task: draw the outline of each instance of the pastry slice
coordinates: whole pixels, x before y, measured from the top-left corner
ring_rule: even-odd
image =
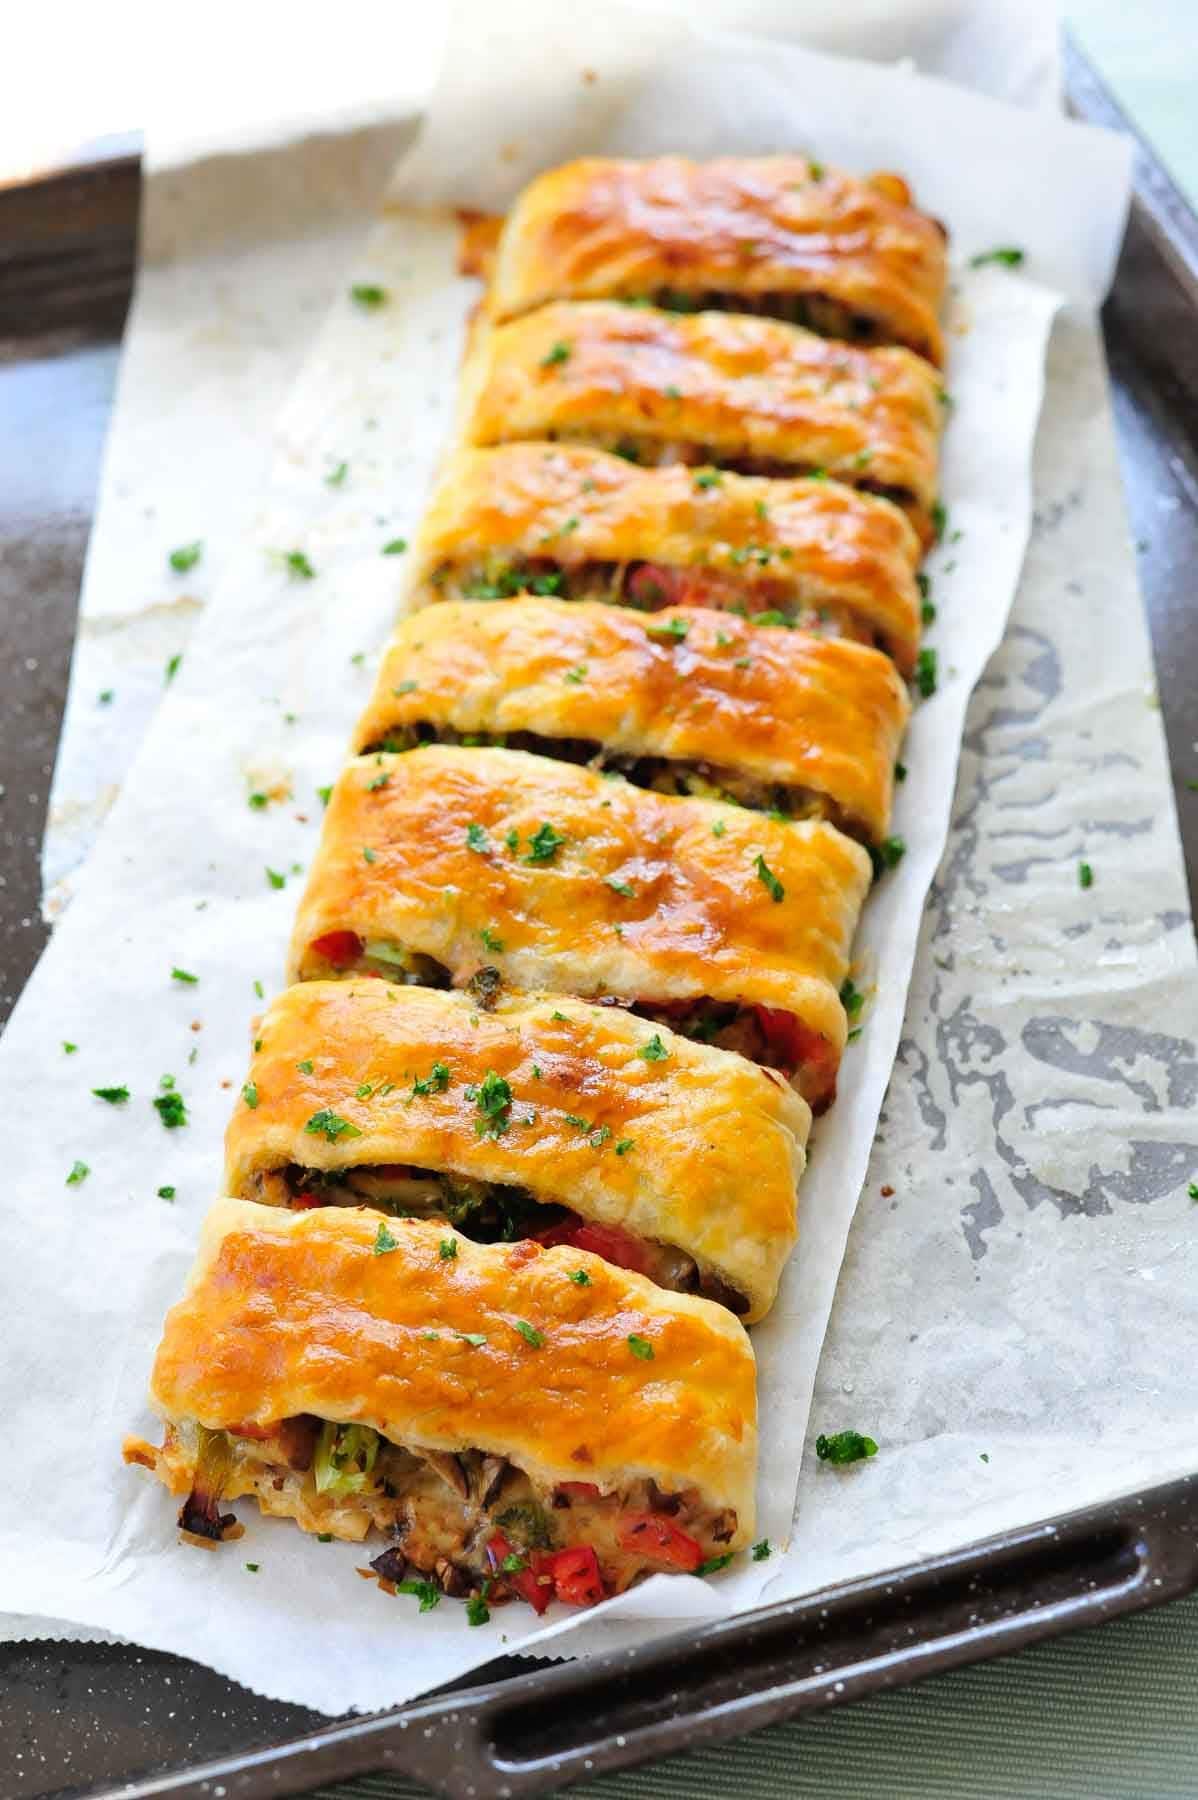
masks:
[[[751,1320],[767,1312],[796,1232],[796,1192],[810,1120],[809,1107],[780,1077],[734,1054],[686,1039],[620,1010],[556,997],[441,991],[362,978],[300,984],[274,1000],[260,1022],[251,1070],[226,1136],[226,1190],[234,1195],[294,1209],[336,1203],[443,1220],[476,1241],[527,1238],[588,1248],[678,1291],[701,1291]]]
[[[756,1436],[754,1360],[747,1336],[729,1312],[697,1297],[673,1294],[585,1252],[528,1243],[478,1245],[445,1225],[333,1208],[291,1214],[226,1198],[210,1211],[184,1296],[168,1315],[153,1372],[150,1400],[166,1424],[161,1446],[131,1437],[123,1452],[184,1498],[179,1521],[186,1539],[210,1548],[243,1532],[229,1506],[243,1496],[312,1533],[358,1542],[379,1534],[370,1569],[387,1592],[411,1594],[426,1610],[446,1594],[470,1599],[469,1623],[481,1624],[500,1602],[592,1604],[652,1572],[708,1573],[747,1545],[753,1533]]]
[[[877,651],[855,643],[757,623],[711,609],[672,609],[651,615],[598,603],[527,597],[512,606],[460,601],[427,608],[404,618],[386,650],[376,689],[354,736],[356,752],[403,751],[429,741],[517,748],[624,774],[633,784],[667,793],[686,793],[797,817],[824,818],[876,845],[889,831],[894,764],[909,711],[908,694],[892,663]]]
[[[861,846],[821,820],[793,823],[709,800],[656,793],[583,767],[511,750],[431,745],[402,754],[383,752],[351,762],[334,788],[292,941],[289,974],[294,981],[361,973],[433,987],[466,986],[484,1002],[500,988],[564,992],[632,1007],[640,1016],[782,1071],[817,1111],[831,1102],[848,1027],[838,992],[848,973],[852,938],[872,869]]]
[[[644,468],[679,462],[768,477],[825,476],[890,500],[903,509],[925,546],[931,542],[937,489],[937,453],[945,400],[939,374],[928,362],[903,348],[869,348],[832,340],[769,318],[711,311],[687,315],[608,301],[553,302],[480,334],[466,374],[462,434],[468,445],[493,446],[520,440],[548,440],[600,447]]]
[[[943,343],[937,316],[947,279],[944,227],[916,208],[906,182],[891,172],[859,178],[798,155],[694,161],[675,156],[644,160],[583,159],[548,171],[529,184],[512,209],[499,241],[488,306],[497,321],[515,317],[552,300],[616,298],[686,311],[717,309],[774,316],[850,342],[904,345],[935,363],[942,361]]]
[[[420,531],[410,577],[415,605],[441,599],[504,599],[528,590],[537,595],[624,603],[651,612],[677,603],[708,606],[882,646],[908,675],[916,659],[920,630],[920,599],[915,572],[921,544],[903,513],[890,502],[825,479],[775,479],[680,466],[644,469],[606,451],[571,445],[523,443],[460,452],[447,466]]]

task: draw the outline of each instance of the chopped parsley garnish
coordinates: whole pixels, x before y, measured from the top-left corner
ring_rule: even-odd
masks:
[[[350,295],[353,301],[364,309],[373,310],[385,305],[389,297],[387,289],[375,284],[358,283],[351,286]]]
[[[580,1269],[569,1272],[568,1279],[576,1285],[583,1286],[591,1284],[591,1276],[584,1270]]]
[[[65,1185],[79,1185],[86,1179],[90,1172],[89,1165],[80,1160],[76,1160],[67,1176]]]
[[[564,1115],[565,1121],[576,1129],[583,1132],[589,1132],[591,1129],[591,1122],[580,1116],[568,1113]]]
[[[543,1347],[545,1340],[544,1335],[525,1320],[515,1320],[514,1327],[521,1336],[532,1348],[537,1349]]]
[[[176,572],[186,573],[196,566],[201,559],[203,551],[203,540],[197,540],[190,544],[179,547],[170,552],[168,559],[170,567]]]
[[[291,576],[297,579],[309,580],[315,577],[316,572],[306,553],[298,549],[277,553],[279,557]]]
[[[127,1086],[112,1086],[96,1088],[90,1091],[97,1097],[112,1105],[124,1104],[130,1098],[130,1092]]]
[[[466,1616],[468,1625],[472,1627],[482,1626],[489,1622],[491,1615],[484,1594],[480,1594],[469,1597],[466,1604]]]
[[[771,1547],[768,1539],[763,1539],[752,1545],[751,1554],[752,1560],[756,1562],[768,1559],[771,1554]]]
[[[587,665],[579,664],[565,672],[564,680],[574,685],[580,685],[584,682],[587,675]]]
[[[559,1010],[555,1010],[551,1015],[551,1020],[557,1022],[569,1022],[568,1015],[566,1015]]]
[[[448,1065],[439,1060],[434,1062],[428,1076],[414,1081],[411,1090],[413,1097],[427,1096],[432,1093],[445,1091],[449,1086],[451,1077]]]
[[[441,1591],[433,1581],[425,1579],[408,1579],[395,1584],[396,1593],[417,1597],[419,1601],[419,1612],[424,1613],[432,1610],[440,1603]]]
[[[948,516],[947,510],[942,501],[937,498],[931,509],[931,520],[936,540],[942,539],[947,528]]]
[[[908,772],[906,765],[899,761],[895,765],[894,774],[896,782],[901,783],[906,781]]]
[[[269,885],[273,890],[280,890],[286,887],[286,875],[267,866],[264,871]]]
[[[62,1049],[64,1053],[69,1055],[77,1052],[78,1048],[77,1044],[63,1039],[62,1044]]]
[[[258,1091],[255,1082],[249,1081],[243,1085],[242,1094],[246,1104],[251,1110],[257,1109],[259,1102]]]
[[[871,853],[876,866],[883,870],[893,869],[902,859],[906,852],[905,840],[899,836],[890,836],[880,841]]]
[[[1188,1185],[1188,1195],[1191,1200],[1198,1202],[1198,1183],[1191,1181]]]
[[[918,653],[916,669],[916,684],[923,699],[929,698],[937,692],[938,662],[936,649],[930,646],[924,646]]]
[[[200,980],[198,976],[179,967],[173,967],[171,971],[171,978],[175,981],[183,984],[194,985]]]
[[[264,999],[264,988],[260,979],[255,979],[253,983],[253,991],[258,999]]]
[[[840,989],[839,997],[847,1015],[851,1018],[855,1018],[862,1010],[864,1003],[864,996],[856,987],[851,978],[846,978]]]
[[[570,345],[563,341],[555,343],[545,357],[541,359],[541,367],[552,367],[560,365],[568,361],[572,351]]]
[[[176,1129],[188,1123],[184,1099],[172,1086],[158,1096],[154,1097],[152,1103],[166,1129]]]
[[[456,1260],[458,1253],[457,1239],[443,1239],[439,1241],[439,1258],[443,1261]]]
[[[256,790],[250,792],[247,798],[247,803],[252,810],[264,810],[269,803],[269,796],[264,792]]]
[[[319,787],[315,790],[322,805],[327,808],[333,790],[331,784],[327,786]]]
[[[374,864],[376,860],[376,853],[373,848],[367,846],[362,849],[363,860],[368,864]]]
[[[633,1355],[642,1360],[652,1360],[654,1356],[654,1350],[652,1344],[647,1340],[634,1334],[630,1334],[626,1341]]]
[[[335,466],[333,470],[325,477],[325,484],[331,487],[340,487],[344,482],[347,476],[349,467],[348,462],[343,460]]]
[[[372,1252],[376,1257],[395,1251],[399,1246],[399,1241],[392,1235],[384,1221],[380,1221],[375,1238],[372,1245]]]
[[[304,1129],[307,1134],[324,1137],[328,1142],[333,1143],[344,1137],[354,1137],[362,1135],[360,1129],[331,1109],[322,1107],[306,1123]]]
[[[1079,885],[1084,890],[1088,889],[1093,886],[1094,875],[1091,863],[1083,861],[1078,866]]]
[[[763,855],[759,853],[756,858],[754,866],[757,877],[767,890],[773,903],[779,903],[785,898],[785,889],[783,884],[768,866]]]
[[[392,691],[396,697],[402,697],[417,691],[419,684],[413,678],[400,683]]]
[[[686,638],[690,627],[689,621],[678,616],[660,620],[649,619],[644,622],[646,631],[659,636],[668,636],[680,642]]]
[[[316,1534],[316,1541],[323,1543],[329,1543],[334,1541],[334,1534],[330,1532],[323,1532]]]
[[[182,653],[176,653],[167,659],[164,671],[164,681],[168,684],[172,681],[181,665],[183,658]]]
[[[488,1071],[481,1084],[469,1086],[465,1091],[467,1098],[475,1102],[480,1116],[476,1123],[476,1131],[479,1136],[499,1136],[506,1132],[510,1123],[510,1109],[512,1102],[512,1093],[509,1083],[494,1071]]]
[[[372,779],[367,785],[367,791],[372,792],[380,791],[389,785],[391,777],[389,772],[384,771]]]
[[[704,1577],[727,1567],[733,1560],[733,1553],[727,1552],[708,1559],[700,1563],[693,1572],[696,1577]]]
[[[726,825],[723,820],[718,819],[712,823],[712,835],[718,838],[724,837],[726,831]]]
[[[176,1196],[176,1188],[172,1185],[165,1185],[160,1187],[156,1190],[158,1198],[169,1201],[173,1201]]]
[[[248,1572],[257,1573],[260,1569],[260,1564],[256,1562],[246,1562],[244,1566]]]
[[[399,537],[389,541],[383,546],[382,553],[385,557],[405,553],[408,546],[406,538]]]
[[[640,1046],[635,1053],[647,1062],[655,1062],[666,1059],[671,1054],[664,1044],[659,1033],[655,1033],[648,1042]]]
[[[490,844],[484,827],[476,822],[470,822],[467,827],[465,835],[465,840],[467,848],[476,853],[482,855],[488,854],[490,850]]]
[[[565,835],[558,832],[551,823],[545,822],[529,837],[529,854],[523,859],[526,864],[537,864],[551,862],[559,849],[567,840]]]
[[[1025,253],[1021,248],[1011,247],[998,247],[993,249],[978,253],[970,258],[969,267],[976,268],[988,265],[996,265],[1011,268],[1021,267],[1025,259]]]
[[[458,1339],[473,1347],[480,1347],[488,1341],[485,1333],[470,1333],[458,1331],[455,1334]]]
[[[820,1434],[816,1441],[816,1452],[818,1460],[841,1466],[850,1464],[873,1456],[877,1453],[878,1445],[873,1439],[850,1428],[830,1435]]]
[[[623,1156],[630,1152],[634,1146],[635,1140],[627,1138],[619,1141],[615,1147],[615,1152],[617,1156]]]
[[[697,490],[707,490],[720,485],[722,478],[720,472],[715,470],[703,470],[695,476],[694,485]]]
[[[312,1074],[314,1066],[312,1059],[309,1058],[297,1063],[296,1067],[298,1071],[307,1074]]]
[[[100,705],[107,706],[111,704],[114,698],[115,690],[111,689],[101,690],[98,696],[98,702]]]
[[[605,879],[606,884],[615,892],[623,897],[631,899],[635,897],[636,891],[631,884],[613,875],[608,875]]]
[[[484,948],[493,953],[501,953],[504,947],[503,940],[489,925],[480,928],[479,936]]]

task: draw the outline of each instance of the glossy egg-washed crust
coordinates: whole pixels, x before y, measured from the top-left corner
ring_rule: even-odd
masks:
[[[504,749],[430,746],[399,755],[380,754],[351,761],[334,789],[293,937],[288,975],[297,980],[326,970],[308,946],[333,930],[401,944],[443,963],[460,986],[484,963],[494,965],[512,987],[635,1000],[705,998],[788,1009],[840,1051],[847,1033],[840,997],[856,922],[872,873],[867,852],[832,826],[818,821],[786,823],[738,807],[644,790],[573,764]],[[549,863],[529,860],[529,841],[545,820],[565,839]],[[785,889],[776,903],[755,869],[759,854]],[[484,929],[503,947],[484,947]]]
[[[244,1196],[258,1173],[294,1165],[330,1171],[351,1166],[398,1164],[523,1187],[541,1202],[565,1205],[583,1216],[680,1248],[751,1301],[750,1319],[766,1312],[796,1233],[796,1192],[810,1120],[809,1108],[782,1079],[729,1052],[692,1042],[622,1011],[555,997],[511,996],[484,1012],[469,993],[396,986],[369,978],[299,984],[272,1001],[260,1023],[248,1081],[255,1105],[242,1098],[226,1133],[226,1191]],[[493,1072],[508,1082],[513,1095],[508,1128],[497,1136],[478,1130],[483,1116],[467,1089]],[[308,1121],[327,1108],[358,1131],[334,1139],[305,1131]],[[438,1061],[451,1071],[444,1091],[412,1093]],[[669,1053],[657,1061],[637,1054],[656,1034]]]
[[[883,643],[906,674],[914,665],[920,630],[920,601],[915,576],[920,539],[900,509],[888,501],[824,479],[775,479],[726,473],[706,485],[684,464],[644,469],[612,453],[583,446],[521,443],[459,452],[446,466],[421,527],[410,579],[416,604],[438,598],[430,581],[441,567],[523,557],[550,560],[568,569],[595,562],[616,565],[639,561],[731,575],[746,583],[755,576],[787,582],[805,605],[838,604],[852,612]]]
[[[827,297],[872,323],[878,339],[901,344],[939,364],[944,350],[937,316],[947,272],[945,235],[938,223],[915,208],[905,181],[888,172],[862,179],[812,163],[806,157],[781,155],[696,162],[673,156],[640,161],[584,159],[547,171],[526,187],[510,213],[500,239],[487,303],[492,316],[503,321],[555,299],[652,298],[661,292],[755,296],[777,294]]]
[[[743,1329],[725,1309],[704,1300],[662,1291],[647,1280],[579,1251],[504,1244],[478,1246],[459,1236],[455,1259],[440,1257],[445,1226],[412,1220],[389,1221],[398,1249],[375,1255],[378,1213],[328,1207],[295,1214],[225,1198],[209,1212],[185,1295],[167,1317],[152,1376],[151,1401],[172,1424],[195,1420],[211,1429],[266,1424],[297,1414],[368,1425],[401,1446],[453,1452],[479,1448],[505,1457],[544,1483],[584,1479],[608,1487],[649,1476],[669,1490],[696,1484],[714,1508],[735,1507],[738,1530],[728,1549],[742,1548],[752,1537],[756,1433],[753,1353]],[[637,1358],[627,1343],[631,1334],[653,1345],[653,1359]],[[536,1349],[515,1328],[519,1319],[544,1336]],[[579,1267],[591,1278],[584,1286],[568,1278]],[[486,1336],[482,1344],[467,1343],[458,1333]]]
[[[771,783],[805,788],[825,797],[846,821],[880,840],[889,829],[894,763],[909,711],[908,695],[892,664],[880,652],[847,640],[822,639],[783,627],[755,626],[723,611],[680,607],[649,615],[597,602],[572,602],[526,596],[514,603],[446,602],[403,619],[386,651],[374,694],[355,732],[355,750],[376,749],[393,730],[424,723],[466,734],[532,733],[542,738],[592,740],[615,754],[710,762]],[[668,628],[674,620],[686,635],[676,638]]]
[[[490,446],[523,439],[622,437],[649,446],[648,463],[656,445],[698,446],[717,464],[749,461],[774,465],[774,474],[816,468],[850,485],[872,485],[904,491],[908,515],[925,542],[931,537],[931,510],[937,498],[937,451],[944,410],[939,372],[903,347],[855,347],[770,318],[712,311],[689,315],[602,301],[553,303],[478,335],[464,378],[462,437],[471,445]]]

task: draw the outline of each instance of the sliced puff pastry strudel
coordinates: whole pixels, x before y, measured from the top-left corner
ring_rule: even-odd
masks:
[[[185,1294],[167,1317],[153,1372],[150,1399],[166,1425],[161,1445],[127,1438],[125,1460],[146,1467],[184,1501],[179,1522],[192,1542],[212,1547],[242,1530],[225,1506],[243,1496],[307,1531],[357,1542],[376,1531],[387,1540],[369,1566],[385,1590],[415,1594],[426,1609],[447,1592],[484,1606],[519,1598],[542,1613],[553,1599],[587,1606],[653,1572],[705,1573],[751,1541],[756,1440],[754,1357],[744,1330],[726,1310],[697,1297],[669,1293],[584,1251],[522,1243],[475,1244],[443,1224],[333,1208],[291,1214],[227,1198],[210,1211]]]

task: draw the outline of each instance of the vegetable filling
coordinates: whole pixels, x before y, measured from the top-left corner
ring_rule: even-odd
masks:
[[[542,1614],[553,1599],[575,1606],[591,1606],[653,1572],[709,1573],[731,1559],[725,1547],[737,1533],[737,1515],[732,1509],[712,1510],[694,1487],[667,1493],[651,1479],[635,1480],[609,1493],[590,1481],[536,1482],[504,1457],[480,1451],[405,1450],[366,1425],[326,1421],[304,1414],[267,1424],[243,1423],[221,1432],[191,1422],[168,1426],[161,1450],[137,1440],[127,1445],[126,1459],[151,1469],[178,1492],[191,1485],[178,1519],[185,1538],[210,1549],[243,1529],[223,1506],[243,1496],[254,1495],[265,1513],[292,1518],[310,1532],[360,1543],[373,1528],[392,1541],[361,1573],[372,1575],[387,1593],[413,1595],[426,1612],[445,1595],[466,1600],[471,1624],[485,1623],[488,1607],[520,1599]]]
[[[784,568],[771,571],[771,564],[791,561],[790,548],[761,546],[732,551],[736,569],[720,570],[705,565],[675,566],[642,561],[616,562],[596,560],[567,565],[545,557],[516,557],[441,564],[430,576],[430,583],[447,600],[501,600],[527,593],[576,601],[598,601],[652,613],[678,606],[697,606],[733,613],[756,624],[797,628],[816,636],[848,638],[878,648],[876,634],[846,606],[806,598],[802,576]]]
[[[447,1172],[425,1170],[403,1164],[374,1164],[323,1171],[292,1164],[278,1170],[258,1172],[247,1185],[243,1198],[297,1211],[331,1205],[370,1207],[393,1217],[442,1219],[475,1242],[533,1240],[547,1246],[562,1245],[596,1254],[613,1265],[644,1274],[660,1286],[677,1292],[698,1292],[742,1316],[748,1310],[749,1300],[712,1273],[704,1275],[686,1252],[615,1226],[586,1220],[565,1206],[543,1203],[523,1188]]]
[[[821,336],[869,345],[885,344],[894,341],[879,320],[855,311],[844,303],[824,294],[782,291],[731,293],[720,290],[689,290],[666,287],[642,300],[638,297],[628,299],[627,304],[651,304],[666,311],[683,312],[718,311],[765,316],[803,327]]]

